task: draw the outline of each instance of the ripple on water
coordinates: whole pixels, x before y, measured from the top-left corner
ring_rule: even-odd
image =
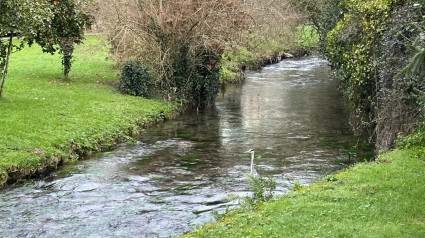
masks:
[[[199,113],[188,113],[177,119],[144,131],[136,144],[121,145],[112,153],[106,153],[96,158],[78,162],[74,165],[68,165],[48,178],[25,186],[3,191],[0,195],[0,236],[19,237],[168,237],[182,234],[198,226],[214,220],[213,212],[224,213],[226,209],[238,207],[238,201],[229,199],[252,195],[246,176],[250,169],[250,156],[242,153],[250,147],[256,151],[255,165],[261,175],[274,178],[277,184],[276,195],[284,194],[292,190],[294,182],[304,185],[340,168],[332,162],[340,155],[341,148],[331,148],[321,145],[320,141],[336,141],[341,142],[353,140],[349,133],[348,116],[335,84],[330,78],[327,62],[315,57],[298,60],[287,60],[256,72],[247,72],[246,84],[229,88],[217,98],[216,106],[207,111]]]

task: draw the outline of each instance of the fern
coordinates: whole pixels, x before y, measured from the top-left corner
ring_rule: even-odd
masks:
[[[272,199],[273,197],[274,191],[276,187],[276,183],[273,178],[266,178],[261,176],[257,177],[255,177],[251,174],[247,174],[246,176],[250,185],[251,185],[251,189],[253,193],[253,197],[246,197],[242,199],[241,205],[243,209],[248,210],[251,208],[254,208],[260,204],[268,201]]]
[[[403,77],[405,77],[409,78],[416,75],[423,76],[425,76],[425,48],[422,48],[419,44],[417,39],[409,48],[410,48],[415,51],[415,53],[412,57],[410,61],[400,72],[395,75],[395,79],[399,79]]]

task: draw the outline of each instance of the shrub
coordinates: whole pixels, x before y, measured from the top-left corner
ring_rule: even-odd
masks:
[[[165,4],[155,1],[140,0],[130,4],[123,0],[109,0],[108,4],[113,12],[117,12],[115,18],[111,19],[114,26],[110,36],[113,49],[118,58],[138,58],[151,69],[157,83],[157,88],[163,95],[164,99],[181,102],[183,106],[201,109],[211,105],[219,86],[219,60],[226,44],[241,34],[239,33],[248,29],[248,16],[243,10],[239,0],[183,0],[169,1]]]
[[[213,104],[216,96],[219,90],[220,81],[219,77],[220,75],[219,56],[211,52],[204,51],[200,57],[203,62],[197,66],[195,72],[191,94],[193,98],[192,101],[197,103],[196,108],[204,108],[209,106]]]
[[[399,134],[397,140],[397,148],[402,149],[408,149],[412,151],[416,156],[421,158],[424,159],[425,157],[425,127],[423,124],[417,128],[415,132],[407,136],[402,136],[404,135]]]
[[[122,93],[137,96],[142,96],[148,98],[152,97],[154,95],[155,83],[153,78],[148,69],[144,66],[138,61],[127,61],[124,65],[123,69],[118,88]]]
[[[266,178],[261,176],[257,177],[256,177],[251,174],[247,174],[246,176],[250,185],[251,185],[251,189],[253,193],[253,197],[246,197],[241,201],[241,205],[242,209],[247,210],[251,210],[249,209],[255,208],[262,203],[270,201],[273,197],[274,191],[276,188],[276,183],[274,179],[272,178]]]
[[[297,31],[303,35],[311,35],[313,42],[315,47],[317,40],[319,44],[319,48],[320,52],[325,53],[326,47],[326,36],[328,32],[334,28],[339,20],[343,17],[343,13],[345,10],[342,4],[340,4],[341,0],[290,0],[291,6],[297,11],[301,12],[305,16],[307,21],[305,25],[310,25],[315,30],[313,34],[310,34],[301,28],[301,31]]]
[[[344,92],[348,99],[351,110],[351,116],[350,123],[356,133],[361,133],[368,132],[371,136],[374,129],[376,112],[376,95],[379,88],[378,82],[379,78],[376,65],[376,61],[379,55],[379,47],[378,43],[389,22],[390,16],[393,8],[400,4],[404,0],[387,0],[365,1],[348,0],[341,2],[340,8],[348,10],[344,15],[343,20],[339,21],[334,29],[327,34],[327,57],[334,68],[335,77],[342,81]]]
[[[409,68],[414,65],[421,67],[425,67],[425,62],[423,58],[418,61],[423,64],[416,64],[417,56],[420,56],[421,50],[425,46],[424,42],[419,40],[425,31],[425,25],[421,22],[425,9],[413,3],[409,3],[395,9],[391,17],[391,21],[383,35],[379,43],[379,60],[377,64],[379,75],[379,90],[377,94],[377,107],[376,124],[377,146],[384,151],[393,148],[398,134],[406,135],[411,133],[417,125],[417,121],[423,121],[424,117],[423,112],[424,106],[423,93],[425,89],[423,82],[425,75],[425,70],[412,71],[415,67]]]

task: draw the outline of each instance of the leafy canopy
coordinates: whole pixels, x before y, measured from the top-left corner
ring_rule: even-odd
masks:
[[[72,38],[73,43],[80,44],[84,38],[84,33],[85,29],[90,27],[93,23],[94,19],[91,13],[95,6],[95,2],[91,0],[80,1],[68,0],[50,0],[50,8],[54,15],[50,23],[50,27],[46,28],[40,28],[35,39],[45,52],[53,53],[57,51],[61,51],[60,43],[62,38]]]
[[[0,38],[0,80],[1,85],[0,90],[0,96],[1,98],[6,78],[9,59],[11,52],[19,50],[23,47],[26,41],[30,41],[36,37],[39,30],[48,28],[50,20],[53,16],[47,0],[2,0],[0,3],[0,37],[9,35],[9,39],[4,39]],[[17,45],[13,43],[11,36],[14,34],[25,39]]]
[[[74,44],[81,44],[84,37],[85,29],[90,27],[94,20],[94,19],[90,11],[94,9],[95,4],[94,0],[85,0],[81,1],[67,0],[50,0],[51,5],[51,10],[54,15],[50,23],[50,27],[39,29],[37,36],[35,40],[43,49],[44,52],[55,53],[57,50],[62,56],[62,61],[64,76],[67,77],[71,69],[72,63],[72,56],[74,48]]]

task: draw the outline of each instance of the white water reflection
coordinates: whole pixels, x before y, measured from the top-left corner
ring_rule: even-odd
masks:
[[[275,178],[277,185],[277,194],[287,193],[297,179],[301,184],[309,183],[322,176],[341,168],[333,162],[340,155],[340,151],[321,147],[319,142],[325,140],[348,141],[354,139],[348,135],[347,113],[334,81],[330,77],[327,62],[315,57],[298,60],[287,60],[257,72],[249,72],[246,84],[229,88],[225,93],[218,96],[215,108],[199,114],[187,114],[177,119],[147,130],[140,137],[138,143],[131,145],[121,145],[114,152],[66,166],[46,179],[38,181],[34,184],[3,191],[0,195],[0,237],[166,237],[178,235],[214,219],[212,211],[224,212],[228,208],[237,207],[237,201],[227,201],[229,194],[245,196],[250,194],[245,175],[249,170],[250,157],[241,153],[249,148],[256,149],[256,167],[261,175]]]

